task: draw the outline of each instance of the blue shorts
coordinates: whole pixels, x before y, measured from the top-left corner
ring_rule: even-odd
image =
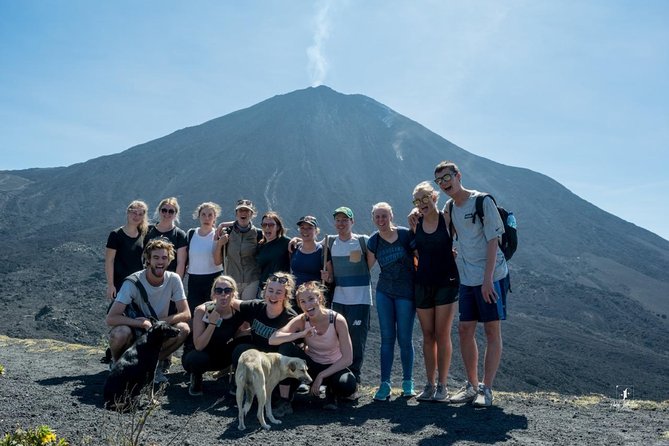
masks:
[[[459,321],[469,321],[488,322],[506,319],[506,293],[507,291],[506,278],[493,283],[494,289],[499,297],[496,303],[486,303],[482,295],[481,286],[472,286],[460,285],[459,294]]]

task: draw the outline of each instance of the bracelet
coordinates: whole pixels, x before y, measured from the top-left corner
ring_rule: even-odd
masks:
[[[208,322],[208,325],[212,326],[210,325],[216,326],[217,324],[218,323]]]

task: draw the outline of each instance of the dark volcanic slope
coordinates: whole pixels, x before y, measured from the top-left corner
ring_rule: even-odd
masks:
[[[291,228],[299,216],[313,212],[321,221],[324,233],[332,233],[330,210],[345,203],[353,208],[357,216],[355,230],[368,233],[373,228],[368,214],[373,203],[386,200],[394,206],[399,224],[409,210],[412,189],[418,182],[431,178],[434,165],[442,159],[453,159],[463,168],[465,185],[494,193],[499,202],[516,213],[519,224],[520,248],[511,263],[513,279],[509,321],[505,322],[505,354],[499,384],[510,389],[555,389],[565,391],[597,391],[608,395],[617,384],[633,382],[648,397],[665,398],[669,392],[665,378],[669,365],[667,342],[669,301],[661,290],[669,288],[669,242],[592,206],[546,176],[524,169],[502,165],[469,153],[374,100],[361,95],[343,95],[323,86],[277,96],[248,108],[111,155],[63,168],[0,172],[0,312],[0,332],[23,337],[43,336],[95,344],[104,336],[103,248],[108,232],[123,223],[125,204],[138,197],[155,206],[160,198],[176,195],[183,206],[182,227],[195,226],[188,214],[199,202],[213,200],[224,206],[224,218],[231,218],[234,200],[243,196],[253,199],[261,212],[271,208],[280,211]],[[455,356],[454,369],[458,377],[459,359]]]

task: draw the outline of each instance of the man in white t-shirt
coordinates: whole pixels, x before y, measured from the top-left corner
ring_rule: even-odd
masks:
[[[137,283],[125,280],[106,317],[106,323],[110,326],[109,341],[113,361],[118,360],[126,349],[136,340],[136,333],[151,328],[151,317],[164,321],[180,330],[179,336],[164,341],[158,360],[165,359],[182,345],[190,333],[189,322],[191,316],[181,280],[178,274],[165,270],[175,256],[173,244],[164,239],[154,239],[149,242],[144,251],[145,269],[132,275]],[[155,382],[167,382],[160,367],[156,369]],[[175,302],[176,313],[169,314],[170,302]],[[146,291],[148,303],[144,299],[138,286],[142,286]],[[126,311],[129,306],[138,313],[131,316]]]
[[[452,200],[451,214],[447,214],[450,201],[446,203],[444,210],[453,230],[453,248],[456,253],[456,263],[460,277],[458,330],[460,341],[460,348],[467,376],[464,387],[450,398],[451,403],[471,402],[478,406],[491,406],[493,400],[492,385],[501,360],[502,346],[501,321],[506,319],[506,299],[508,268],[503,254],[499,246],[499,239],[504,232],[504,226],[493,200],[488,196],[483,198],[483,217],[476,214],[476,200],[482,193],[464,188],[461,183],[462,173],[454,163],[445,161],[438,164],[435,169],[435,182]],[[478,321],[483,323],[486,339],[482,382],[478,382],[478,350],[476,340],[476,329]]]

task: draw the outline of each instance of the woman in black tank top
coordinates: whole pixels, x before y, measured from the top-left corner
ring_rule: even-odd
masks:
[[[418,259],[415,296],[417,312],[423,335],[423,346],[427,383],[416,399],[424,401],[448,402],[447,378],[452,354],[451,329],[457,305],[458,277],[452,250],[452,240],[449,234],[443,213],[437,210],[438,193],[429,182],[422,182],[415,187],[413,194],[414,203],[421,215],[415,229],[415,240]]]

